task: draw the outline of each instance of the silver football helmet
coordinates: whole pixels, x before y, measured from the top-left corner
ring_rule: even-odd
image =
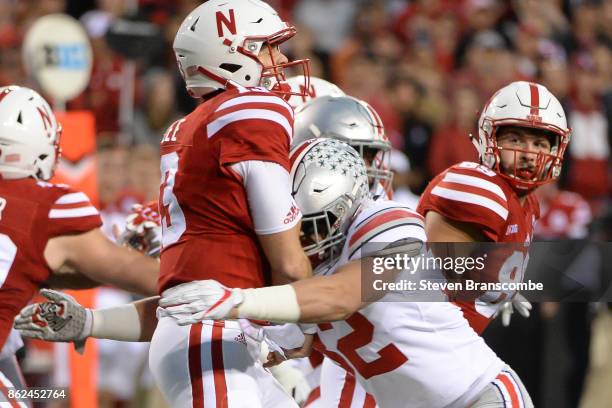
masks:
[[[352,147],[345,143],[334,139],[311,139],[294,148],[291,153],[291,169],[292,193],[303,214],[301,239],[304,251],[308,256],[319,255],[322,261],[330,259],[337,254],[343,243],[352,218],[364,199],[368,198],[368,184],[366,168],[363,160]]]
[[[377,113],[367,102],[348,96],[323,96],[314,99],[296,109],[294,129],[293,147],[307,140],[314,138],[330,138],[346,142],[356,150],[365,161],[371,193],[379,193],[382,189],[386,191],[391,188],[392,173],[389,169],[389,155],[391,144],[385,134],[383,123]]]

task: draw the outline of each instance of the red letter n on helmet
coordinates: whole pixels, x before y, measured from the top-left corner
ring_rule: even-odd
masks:
[[[237,34],[235,16],[234,9],[229,9],[229,19],[220,11],[216,11],[216,19],[218,34],[219,37],[224,37],[222,24],[229,30],[231,34],[235,35]]]

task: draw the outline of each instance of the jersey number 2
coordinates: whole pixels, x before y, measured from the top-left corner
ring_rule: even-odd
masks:
[[[405,363],[408,359],[393,343],[389,343],[377,352],[379,357],[373,361],[367,362],[357,353],[357,349],[365,346],[372,342],[374,333],[374,325],[361,313],[357,312],[344,321],[353,328],[353,332],[339,339],[337,343],[337,348],[342,354],[355,368],[358,373],[365,379],[395,370]]]

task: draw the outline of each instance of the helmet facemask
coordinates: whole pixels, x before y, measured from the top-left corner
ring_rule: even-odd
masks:
[[[238,47],[238,51],[251,58],[253,58],[262,66],[261,77],[259,85],[275,93],[280,95],[287,100],[292,96],[305,97],[310,85],[310,62],[306,59],[295,60],[282,63],[274,60],[274,54],[273,49],[291,38],[296,34],[296,30],[293,26],[266,38],[250,37],[245,39],[246,47]],[[300,75],[303,79],[303,83],[297,90],[293,90],[287,81],[286,70],[298,70],[291,75]],[[262,48],[266,46],[272,62],[268,65],[264,64],[259,57]]]
[[[390,145],[381,145],[374,143],[351,143],[351,146],[356,149],[364,160],[366,165],[369,188],[372,193],[380,193],[380,186],[387,194],[392,188],[393,173],[390,169]]]
[[[483,162],[511,184],[517,190],[527,193],[541,185],[551,182],[558,178],[560,174],[564,155],[569,139],[569,132],[549,126],[539,126],[533,123],[519,124],[514,119],[511,123],[505,124],[492,123],[490,127],[492,135],[488,138],[491,143],[485,149]],[[532,151],[518,148],[501,147],[498,143],[499,130],[504,127],[529,128],[545,132],[550,142],[551,147],[549,153]],[[501,155],[505,152],[511,152],[513,158],[508,165],[504,166]],[[531,164],[521,163],[520,156],[526,154],[536,157]]]

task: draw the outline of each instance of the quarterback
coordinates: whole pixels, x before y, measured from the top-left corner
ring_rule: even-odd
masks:
[[[289,171],[289,149],[293,136],[294,111],[286,100],[294,94],[285,80],[284,71],[288,67],[303,68],[304,89],[308,89],[309,67],[307,60],[289,62],[278,47],[296,33],[295,28],[282,21],[274,9],[260,0],[210,0],[197,7],[185,18],[176,35],[173,46],[179,69],[185,81],[188,92],[203,101],[193,112],[171,125],[161,140],[161,181],[159,201],[162,229],[162,244],[158,289],[159,293],[183,283],[205,279],[214,279],[235,287],[258,287],[301,279],[311,275],[311,266],[300,245],[299,234],[301,214],[291,195]],[[294,406],[294,402],[283,391],[271,375],[257,362],[259,345],[245,337],[238,322],[205,321],[181,328],[161,311],[151,344],[149,363],[153,376],[170,405],[178,407]]]

